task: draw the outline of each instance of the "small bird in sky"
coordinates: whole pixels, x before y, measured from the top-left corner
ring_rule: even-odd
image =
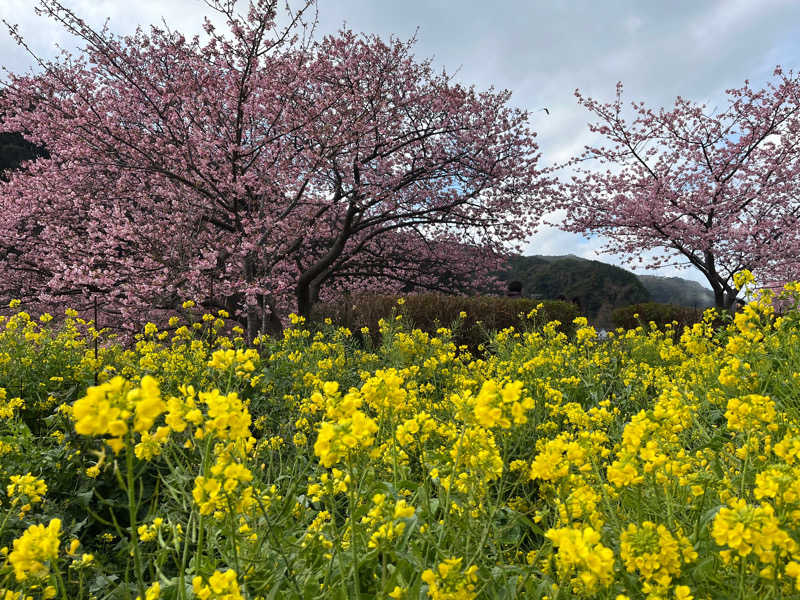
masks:
[[[550,113],[549,109],[545,107],[546,108],[539,109],[545,111],[548,116],[550,115]]]

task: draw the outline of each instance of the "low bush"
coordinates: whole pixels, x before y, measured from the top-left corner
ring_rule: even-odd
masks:
[[[625,329],[632,329],[642,325],[648,325],[652,322],[662,329],[667,325],[677,321],[678,329],[700,322],[703,317],[703,310],[668,304],[649,302],[622,307],[613,311],[612,318],[615,327],[621,327]]]
[[[433,335],[440,327],[452,328],[455,344],[467,346],[474,353],[489,339],[491,333],[512,327],[519,331],[539,327],[549,322],[558,321],[557,331],[570,334],[574,328],[573,321],[578,315],[578,307],[568,302],[492,296],[463,296],[426,293],[405,296],[372,294],[354,296],[335,304],[324,304],[317,307],[312,317],[316,322],[328,317],[336,324],[346,327],[355,332],[360,332],[365,326],[373,335],[373,342],[377,342],[379,322],[401,315],[407,325]]]

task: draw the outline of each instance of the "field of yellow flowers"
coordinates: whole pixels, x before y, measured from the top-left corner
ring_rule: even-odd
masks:
[[[601,337],[580,318],[570,337],[530,315],[529,331],[506,330],[495,334],[479,357],[453,344],[451,328],[430,335],[407,327],[401,315],[381,323],[381,336],[360,335],[330,324],[312,331],[296,316],[282,339],[261,338],[249,346],[221,315],[194,314],[191,301],[164,331],[149,323],[133,347],[117,343],[69,310],[56,326],[49,315],[34,317],[16,307],[0,324],[0,598],[120,599],[399,598],[608,598],[613,599],[800,598],[800,284],[782,292],[783,314],[775,314],[776,299],[764,294],[723,323],[711,317],[683,332],[646,326]]]

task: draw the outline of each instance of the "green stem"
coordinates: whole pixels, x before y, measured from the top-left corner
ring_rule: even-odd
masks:
[[[197,546],[195,556],[195,569],[199,565],[199,561],[202,556],[204,540],[205,521],[204,516],[198,511],[198,529]],[[204,474],[209,471],[209,466],[211,447],[211,443],[207,436],[204,442],[203,456],[201,464],[200,473]]]
[[[293,565],[286,554],[279,538],[277,538],[274,532],[267,509],[263,503],[261,497],[255,493],[255,499],[258,504],[265,521],[267,528],[268,535],[273,538],[276,550],[283,560],[286,567],[286,571],[289,578],[298,594],[298,597],[302,597],[302,591],[294,573]],[[293,488],[290,487],[286,495],[288,497],[293,496]]]
[[[233,503],[232,505],[230,494],[226,494],[226,502],[228,506],[228,513],[227,518],[229,529],[229,533],[231,541],[234,561],[234,568],[239,577],[243,577],[244,574],[241,570],[239,559],[239,537],[237,524],[235,520],[236,512]]]
[[[747,437],[745,444],[745,458],[743,464],[741,473],[740,488],[740,498],[744,498],[746,474],[749,465],[750,455],[750,450],[751,432],[749,429]]]
[[[196,526],[194,521],[195,513],[194,509],[193,509],[187,522],[186,529],[183,533],[183,547],[180,560],[179,583],[179,597],[183,600],[185,597],[185,572],[188,559],[188,552],[192,529]],[[178,550],[177,544],[175,549]]]
[[[389,430],[392,441],[393,479],[393,483],[395,494],[397,491],[397,473],[398,469],[397,446],[397,440],[394,434],[395,430],[394,421],[394,412],[389,409]]]
[[[695,540],[699,540],[700,532],[700,523],[704,507],[705,507],[705,502],[708,485],[707,481],[704,487],[703,493],[697,513],[697,517],[695,521],[695,531],[694,536]]]
[[[53,564],[54,572],[57,582],[57,587],[60,588],[61,594],[61,600],[68,600],[66,592],[66,586],[64,582],[59,568],[55,560]]]
[[[355,514],[357,498],[356,497],[356,489],[351,485],[357,481],[353,471],[351,461],[348,459],[348,470],[350,474],[351,484],[349,491],[350,501],[350,507],[351,537],[350,541],[353,561],[355,599],[360,598],[359,567],[356,540],[356,527]]]
[[[487,543],[490,527],[494,522],[494,518],[500,508],[503,491],[504,477],[506,470],[506,466],[508,463],[508,446],[504,444],[502,447],[502,463],[504,466],[504,470],[497,481],[496,490],[492,507],[486,520],[473,558],[469,559],[468,566],[474,564],[479,559],[482,554],[483,546]],[[465,551],[464,555],[467,556],[469,552]]]
[[[450,511],[450,499],[452,486],[455,480],[455,471],[460,462],[462,446],[464,434],[464,429],[462,429],[456,447],[456,454],[449,477],[449,483],[445,491],[445,502],[443,519],[443,523],[440,529],[437,544],[437,550],[441,547],[444,536],[445,533],[449,524]]]
[[[659,486],[663,492],[665,500],[665,506],[667,514],[668,523],[670,528],[674,530],[674,517],[672,507],[671,497],[668,490],[669,484],[668,482],[663,486]],[[658,485],[654,479],[654,485]]]
[[[199,565],[199,559],[202,557],[204,540],[204,536],[205,522],[204,515],[200,514],[198,516],[198,529],[197,546],[195,564],[196,570]]]
[[[745,566],[745,557],[740,557],[739,564],[739,597],[741,600],[745,600],[744,586]]]
[[[338,559],[335,561],[339,568],[339,575],[342,581],[346,583],[346,574],[342,563],[342,559],[338,556],[339,551],[342,547],[342,537],[336,524],[336,515],[337,515],[335,503],[332,499],[332,494],[326,493],[324,497],[324,504],[331,516],[330,522],[334,537],[338,542],[333,549],[333,557],[329,562],[327,580],[329,580],[332,572],[334,562],[333,558]],[[332,490],[326,490],[327,493]],[[331,482],[331,487],[334,485]]]
[[[0,533],[1,535],[4,530],[5,526],[9,518],[11,513],[11,509],[15,507],[14,506],[13,504],[12,507],[7,511],[5,516],[1,524],[0,525]]]
[[[139,547],[138,534],[136,526],[137,509],[135,495],[134,465],[132,449],[129,437],[126,441],[125,454],[126,452],[126,489],[128,498],[129,520],[130,518],[129,532],[134,558],[134,567],[138,590],[140,598],[145,598],[145,590],[142,572],[141,557]]]

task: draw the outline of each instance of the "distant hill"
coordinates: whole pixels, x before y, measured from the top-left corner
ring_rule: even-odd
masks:
[[[696,308],[707,308],[715,305],[714,293],[697,282],[676,277],[667,277],[647,275],[638,275],[640,280],[649,292],[654,302],[667,303]]]
[[[675,277],[665,277],[646,275],[637,275],[619,267],[598,261],[581,258],[573,255],[559,256],[512,256],[506,267],[498,276],[502,281],[520,281],[523,286],[523,296],[534,298],[549,299],[565,298],[569,300],[577,299],[583,313],[598,327],[611,328],[611,312],[618,307],[649,301],[675,304],[690,307],[703,308],[714,304],[713,293],[696,282]]]
[[[650,301],[651,296],[645,287],[634,274],[615,266],[600,262],[568,255],[566,256],[515,256],[510,259],[507,268],[498,276],[502,281],[519,280],[523,286],[523,296],[534,298],[553,299],[563,297],[570,301],[577,299],[582,312],[600,327],[610,327],[610,314],[615,307]]]

